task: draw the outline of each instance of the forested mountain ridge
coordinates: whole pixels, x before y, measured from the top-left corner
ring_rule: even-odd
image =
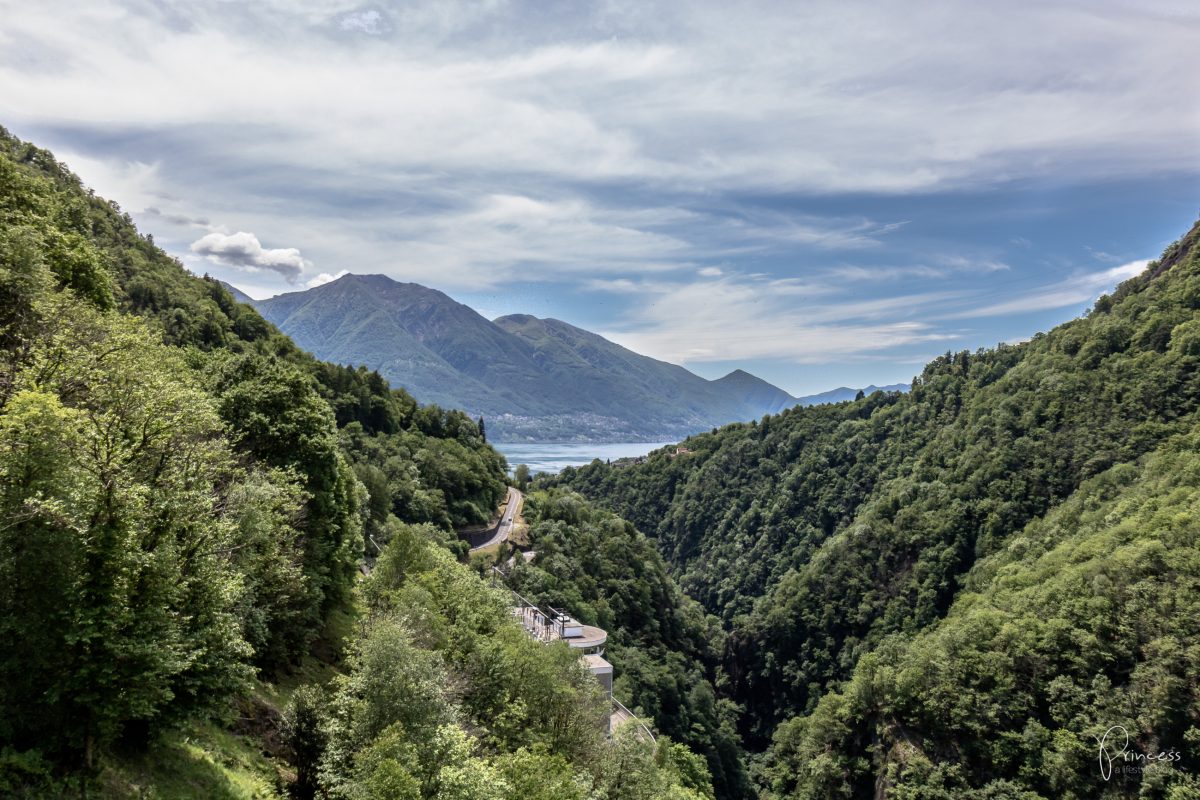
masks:
[[[726,621],[730,698],[746,706],[743,729],[759,747],[776,738],[761,781],[772,797],[872,796],[878,789],[896,797],[1119,797],[1191,787],[1200,754],[1194,751],[1125,783],[1104,782],[1096,771],[1095,741],[1110,725],[1125,724],[1138,751],[1187,750],[1200,727],[1193,657],[1200,647],[1186,597],[1197,578],[1196,533],[1188,511],[1197,491],[1190,473],[1200,397],[1200,224],[1142,273],[1098,301],[1090,314],[1018,345],[947,355],[928,364],[908,394],[879,392],[854,402],[806,408],[696,436],[632,465],[592,464],[543,481],[572,487],[626,517],[652,536],[689,593]],[[1104,561],[1108,548],[1129,573],[1121,578]],[[1096,503],[1110,503],[1108,517],[1090,514]],[[1133,713],[1119,703],[1136,695]],[[1162,470],[1185,470],[1169,481]]]
[[[128,216],[88,190],[50,154],[0,131],[0,630],[9,646],[0,659],[0,795],[17,797],[231,797],[444,798],[448,800],[619,797],[711,798],[704,760],[664,738],[652,748],[630,736],[605,743],[596,720],[607,711],[574,653],[530,641],[508,612],[506,599],[457,562],[453,526],[485,520],[505,491],[505,463],[464,413],[423,406],[370,371],[317,362],[214,281],[196,278],[138,233]],[[370,581],[358,581],[362,558],[379,553]]]
[[[794,404],[797,400],[771,384],[739,371],[711,382],[681,367],[640,355],[596,335],[558,320],[513,314],[490,321],[442,293],[417,284],[396,282],[384,276],[349,274],[322,286],[254,302],[263,315],[319,357],[338,363],[364,364],[423,399],[487,417],[495,439],[650,441],[676,438],[732,421],[752,419]]]

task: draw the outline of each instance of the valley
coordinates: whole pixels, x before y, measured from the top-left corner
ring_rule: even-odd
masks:
[[[4,4],[0,38],[0,227],[0,799],[40,800],[1200,800],[1200,32],[1200,5],[1159,0],[983,4],[423,2],[41,1]]]

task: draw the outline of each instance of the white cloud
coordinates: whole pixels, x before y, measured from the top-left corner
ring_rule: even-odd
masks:
[[[1144,270],[1149,261],[1141,260],[1098,272],[1081,273],[998,303],[978,304],[990,290],[963,281],[946,290],[901,292],[864,298],[846,280],[877,280],[885,278],[944,278],[954,267],[967,274],[1003,269],[996,262],[955,257],[935,258],[940,267],[844,267],[823,271],[808,280],[732,273],[705,275],[691,283],[667,277],[647,280],[614,279],[589,281],[589,289],[623,294],[634,304],[621,323],[603,335],[633,350],[676,363],[726,362],[753,359],[778,359],[798,365],[885,358],[902,364],[924,356],[904,355],[904,349],[918,344],[957,341],[969,332],[952,327],[951,321],[1048,310],[1094,302],[1099,295]]]
[[[270,271],[281,275],[290,283],[295,283],[308,265],[297,248],[266,249],[253,233],[241,231],[229,235],[216,232],[210,233],[193,242],[190,247],[192,252],[231,267],[253,271]]]
[[[378,10],[370,9],[346,14],[339,19],[339,28],[344,31],[358,32],[370,35],[380,35],[388,31],[388,27],[382,15]]]
[[[326,273],[321,273],[306,282],[305,286],[311,289],[331,282],[348,274],[348,270],[341,270],[334,274]]]
[[[929,263],[904,265],[870,265],[844,264],[829,268],[825,271],[831,279],[852,282],[871,282],[945,278],[958,274],[985,274],[1012,270],[1008,264],[991,259],[977,259],[954,255],[946,255],[932,258]]]
[[[751,14],[716,0],[687,4],[607,3],[548,14],[543,4],[490,0],[373,7],[360,0],[273,0],[262,4],[44,1],[6,6],[0,34],[0,117],[16,130],[78,132],[65,159],[101,192],[130,209],[161,209],[162,218],[236,220],[268,241],[299,243],[308,259],[456,289],[564,276],[619,281],[685,269],[716,279],[712,266],[785,249],[876,252],[905,220],[829,219],[782,213],[729,214],[726,198],[973,189],[1042,176],[1074,183],[1101,178],[1170,175],[1200,168],[1196,115],[1180,114],[1179,99],[1200,94],[1200,53],[1193,43],[1200,12],[1185,3],[1170,9],[1116,0],[962,6],[943,0],[917,6],[829,2],[762,4]],[[859,281],[968,271],[933,261],[921,267],[846,267],[845,277]],[[265,267],[249,252],[225,262],[298,280],[306,266],[298,251]],[[183,253],[197,232],[186,230],[176,251]]]
[[[997,260],[984,258],[973,258],[957,255],[949,255],[938,258],[938,263],[950,270],[957,272],[988,273],[997,272],[1006,272],[1011,270],[1010,265]]]
[[[720,268],[712,266],[701,268],[698,272],[698,274],[705,277],[717,277],[723,274]]]
[[[372,243],[378,259],[382,255],[387,261],[381,266],[391,274],[415,280],[426,280],[441,286],[495,286],[514,279],[539,279],[624,272],[648,273],[670,271],[687,264],[693,248],[673,234],[656,230],[656,220],[671,218],[671,209],[626,211],[600,207],[577,198],[538,198],[514,194],[490,194],[468,201],[462,207],[431,213],[415,213],[390,221],[385,237]]]

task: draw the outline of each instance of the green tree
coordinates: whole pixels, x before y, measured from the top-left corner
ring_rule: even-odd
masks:
[[[229,560],[234,526],[219,512],[217,487],[232,465],[215,410],[178,354],[156,343],[137,321],[102,313],[68,294],[54,296],[38,308],[44,333],[15,377],[14,392],[0,417],[0,504],[6,524],[0,527],[0,623],[6,640],[25,643],[0,660],[1,741],[23,747],[54,743],[59,751],[81,753],[87,764],[130,723],[149,725],[204,711],[246,684],[248,649],[235,608],[241,583]]]
[[[318,594],[322,611],[346,598],[363,546],[359,505],[362,499],[357,479],[339,449],[334,420],[325,402],[320,398],[313,379],[294,366],[277,358],[254,355],[232,356],[213,357],[213,391],[218,395],[220,414],[234,432],[240,447],[273,467],[292,470],[302,478],[307,500],[303,540],[305,572]]]
[[[296,767],[297,777],[291,787],[293,796],[302,800],[308,800],[316,796],[319,786],[318,780],[320,763],[324,755],[327,744],[325,724],[326,711],[324,697],[320,690],[311,686],[302,686],[293,693],[283,714],[280,728],[284,744],[290,751],[290,762]]]
[[[530,469],[527,465],[522,463],[517,465],[514,471],[514,481],[518,489],[525,491],[528,487],[530,480]]]

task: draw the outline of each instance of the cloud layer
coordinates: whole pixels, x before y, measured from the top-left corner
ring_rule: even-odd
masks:
[[[514,311],[531,300],[549,313],[612,331],[655,355],[691,359],[782,358],[806,362],[892,353],[907,360],[944,340],[985,343],[1015,316],[1067,307],[1125,274],[1093,272],[1101,253],[1110,266],[1152,255],[1162,235],[1121,236],[1093,205],[1106,196],[1112,210],[1145,204],[1150,185],[1199,175],[1200,11],[1193,3],[1089,0],[964,5],[947,0],[919,4],[854,2],[764,3],[748,9],[711,0],[686,5],[618,0],[553,5],[517,0],[460,0],[408,5],[326,0],[165,4],[149,0],[48,1],[6,5],[0,30],[0,122],[53,148],[99,192],[118,201],[186,263],[230,278],[250,273],[256,295],[334,278],[346,269],[417,281]],[[717,325],[739,325],[737,334],[711,335]]]

